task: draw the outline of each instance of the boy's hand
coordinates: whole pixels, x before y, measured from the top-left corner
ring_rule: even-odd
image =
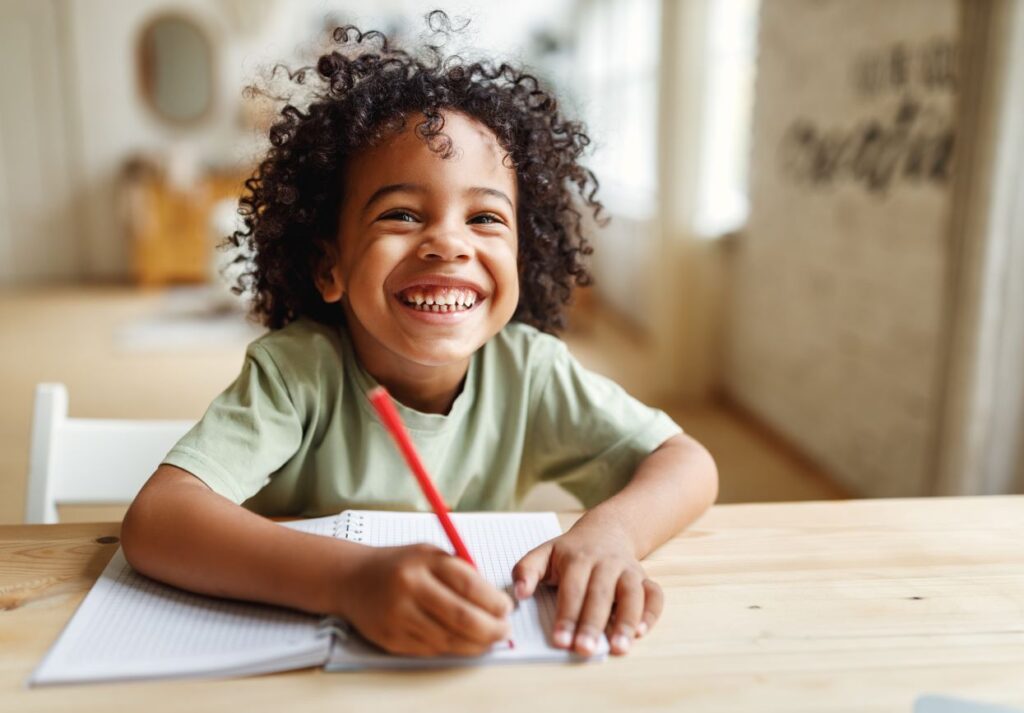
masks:
[[[557,610],[552,644],[560,648],[573,648],[582,655],[593,655],[601,632],[607,628],[612,654],[627,654],[634,639],[643,635],[654,625],[663,608],[663,595],[660,586],[646,577],[624,533],[581,522],[566,533],[536,548],[525,555],[513,569],[514,593],[519,600],[531,596],[540,582],[558,585]]]
[[[472,656],[484,653],[496,642],[508,638],[509,628],[507,617],[512,608],[512,600],[488,582],[470,565],[438,548],[426,544],[398,547],[368,548],[350,576],[341,584],[343,600],[340,613],[365,637],[391,653],[418,656],[449,654]]]

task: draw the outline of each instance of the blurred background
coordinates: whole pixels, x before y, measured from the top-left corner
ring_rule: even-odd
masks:
[[[567,112],[587,122],[595,142],[589,157],[612,221],[593,233],[596,285],[579,293],[565,340],[582,361],[668,413],[712,451],[721,469],[721,502],[1024,492],[1024,181],[1024,3],[1004,0],[524,0],[513,3],[431,3],[409,0],[1,0],[0,16],[0,524],[23,521],[35,384],[60,381],[69,387],[71,417],[194,420],[238,372],[246,344],[261,333],[226,286],[216,245],[235,225],[239,187],[267,146],[266,129],[280,107],[243,91],[280,61],[293,67],[314,62],[339,23],[381,29],[401,42],[421,38],[426,12],[438,5],[466,27],[449,49],[524,62],[559,91]],[[116,509],[67,509],[64,520],[116,517]],[[565,495],[547,491],[530,500],[542,506],[569,506]]]

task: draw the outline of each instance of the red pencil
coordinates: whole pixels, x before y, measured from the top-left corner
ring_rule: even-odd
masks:
[[[386,389],[381,385],[368,392],[368,397],[387,429],[394,439],[440,522],[457,555],[476,568],[475,563],[449,516],[448,508],[427,473],[397,411]]]
[[[383,386],[377,386],[368,393],[368,397],[385,426],[396,442],[440,522],[457,555],[476,569],[478,569],[449,515],[448,509],[441,496],[433,484],[420,459],[390,396]],[[510,649],[515,647],[514,641],[510,638],[507,643]]]

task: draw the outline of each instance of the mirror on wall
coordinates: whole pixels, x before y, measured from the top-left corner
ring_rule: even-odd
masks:
[[[213,102],[213,55],[211,42],[198,23],[183,15],[174,14],[157,16],[143,28],[138,44],[137,63],[140,89],[145,102],[159,117],[173,124],[190,124],[200,121],[210,112]]]

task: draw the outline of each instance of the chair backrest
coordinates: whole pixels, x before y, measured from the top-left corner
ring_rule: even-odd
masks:
[[[130,502],[169,450],[194,423],[190,421],[150,421],[68,418],[68,395],[64,384],[44,383],[36,387],[25,519],[28,524],[57,522],[57,504],[105,504]]]

